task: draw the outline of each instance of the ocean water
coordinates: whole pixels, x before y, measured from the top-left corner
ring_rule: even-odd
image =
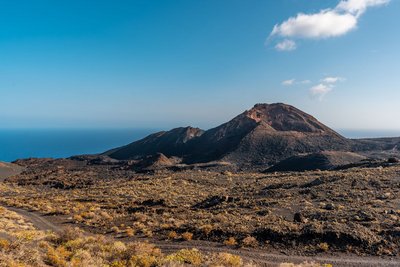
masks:
[[[361,138],[371,138],[392,137],[400,137],[400,130],[337,130],[338,133],[348,138],[352,138],[356,139]]]
[[[74,155],[99,153],[116,147],[121,146],[142,138],[156,131],[155,129],[0,129],[0,161],[10,162],[17,159],[33,157],[46,157],[59,158],[68,157]]]

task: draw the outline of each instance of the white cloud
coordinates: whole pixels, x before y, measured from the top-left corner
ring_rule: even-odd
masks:
[[[310,15],[301,13],[296,16],[291,18],[279,25],[275,25],[273,30],[271,36],[291,37],[300,38],[316,38],[314,39],[333,37],[343,35],[356,27],[357,23],[356,17],[351,14],[341,14],[331,10],[324,10],[319,13]]]
[[[310,84],[311,82],[311,80],[304,80],[299,82],[301,84]]]
[[[325,9],[313,14],[308,14],[300,13],[293,17],[292,17],[280,24],[275,25],[269,37],[270,38],[275,37],[286,38],[274,47],[280,51],[294,50],[297,46],[295,41],[287,38],[320,39],[336,37],[344,35],[357,28],[358,18],[370,7],[378,6],[388,4],[391,0],[343,0],[334,8]]]
[[[346,80],[342,77],[336,76],[326,76],[320,80],[320,83],[310,88],[309,91],[311,96],[320,100],[322,100],[325,96],[327,94],[332,91],[335,86],[338,82],[342,82]]]
[[[343,0],[337,5],[336,9],[339,10],[353,14],[357,16],[359,16],[363,14],[367,9],[367,8],[377,6],[389,4],[390,0],[349,0],[345,1]]]
[[[292,51],[296,49],[297,47],[296,43],[295,42],[291,40],[286,39],[278,43],[275,47],[278,51]]]
[[[282,85],[286,86],[290,86],[294,84],[295,83],[295,79],[289,79],[291,80],[286,80],[282,82]]]
[[[329,76],[324,78],[320,81],[327,84],[334,84],[340,81],[344,81],[344,78],[340,77],[329,77]]]
[[[319,84],[314,86],[310,88],[310,92],[313,97],[318,97],[321,101],[325,95],[331,91],[332,91],[332,87],[333,86],[321,83]]]
[[[287,80],[283,80],[281,84],[285,86],[287,86],[298,85],[296,84],[301,85],[310,84],[311,82],[311,80],[306,80],[296,81],[296,79],[289,79]]]

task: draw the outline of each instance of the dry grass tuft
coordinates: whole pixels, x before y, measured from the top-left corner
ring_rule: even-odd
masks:
[[[251,236],[248,236],[242,240],[242,245],[245,247],[256,247],[258,246],[258,242],[257,239]]]
[[[189,264],[197,266],[202,264],[204,259],[204,256],[196,249],[182,249],[177,252],[170,255],[166,257],[166,261],[182,263],[183,264]]]
[[[182,234],[182,238],[187,241],[188,241],[192,240],[193,236],[193,233],[187,232],[186,232]]]
[[[233,237],[232,237],[228,238],[228,239],[224,241],[224,245],[229,246],[236,246],[238,244],[235,238]]]

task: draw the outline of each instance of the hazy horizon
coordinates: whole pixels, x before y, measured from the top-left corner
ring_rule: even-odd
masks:
[[[3,3],[1,11],[0,54],[2,61],[0,68],[0,128],[171,128],[189,125],[207,129],[223,123],[257,103],[283,102],[294,106],[310,114],[331,128],[338,129],[395,131],[400,129],[399,115],[400,79],[397,73],[400,68],[400,36],[395,22],[400,10],[400,1],[391,0],[349,1],[330,0],[318,1],[295,0],[245,2],[236,0],[204,1],[77,1],[59,2],[41,0]]]
[[[128,144],[144,137],[154,132],[168,129],[140,129],[136,128],[126,129],[97,129],[89,128],[73,129],[69,128],[49,129],[23,129],[0,129],[0,161],[10,162],[18,159],[34,157],[43,158],[62,158],[84,154],[94,154],[104,152],[108,150]],[[348,138],[365,138],[388,137],[400,137],[400,131],[382,131],[360,130],[342,130],[334,129],[339,133]]]
[[[8,128],[0,127],[0,131],[41,131],[65,131],[66,134],[70,131],[128,131],[145,130],[154,133],[160,131],[167,131],[171,130],[175,128],[184,127],[190,127],[199,128],[203,130],[208,130],[216,127],[220,125],[214,125],[210,127],[200,127],[196,125],[181,125],[168,127],[101,127],[10,127]],[[330,128],[347,138],[368,138],[391,137],[400,137],[400,129],[366,129],[336,128]]]

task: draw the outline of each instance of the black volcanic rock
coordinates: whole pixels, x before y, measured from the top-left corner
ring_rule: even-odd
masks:
[[[68,159],[76,161],[82,161],[89,165],[118,165],[119,163],[119,161],[117,160],[104,155],[75,155],[77,156],[72,156],[68,158]]]
[[[166,157],[163,153],[157,153],[153,155],[146,156],[139,161],[135,164],[133,165],[133,169],[138,170],[154,170],[159,169],[165,167],[171,166],[177,163],[176,159]]]
[[[132,159],[161,152],[168,157],[174,156],[182,158],[184,163],[201,163],[213,161],[224,161],[236,164],[240,166],[270,165],[288,157],[302,153],[309,153],[327,150],[350,150],[352,142],[321,123],[313,117],[290,105],[279,103],[275,104],[258,104],[229,121],[215,128],[205,131],[190,127],[174,129],[170,131],[156,133],[126,146],[109,151],[104,154],[117,159]]]
[[[150,155],[154,155],[158,153],[162,153],[168,157],[173,156],[181,157],[185,155],[187,142],[194,138],[201,136],[205,132],[199,128],[185,127],[177,128],[168,131],[163,131],[152,134],[143,139],[137,141],[122,147],[105,152],[104,154],[112,158],[119,159],[135,159]]]
[[[352,152],[332,151],[323,151],[321,152],[298,155],[290,157],[280,162],[266,170],[266,172],[299,171],[322,170],[331,170],[343,166],[350,164],[358,163],[367,158]]]

